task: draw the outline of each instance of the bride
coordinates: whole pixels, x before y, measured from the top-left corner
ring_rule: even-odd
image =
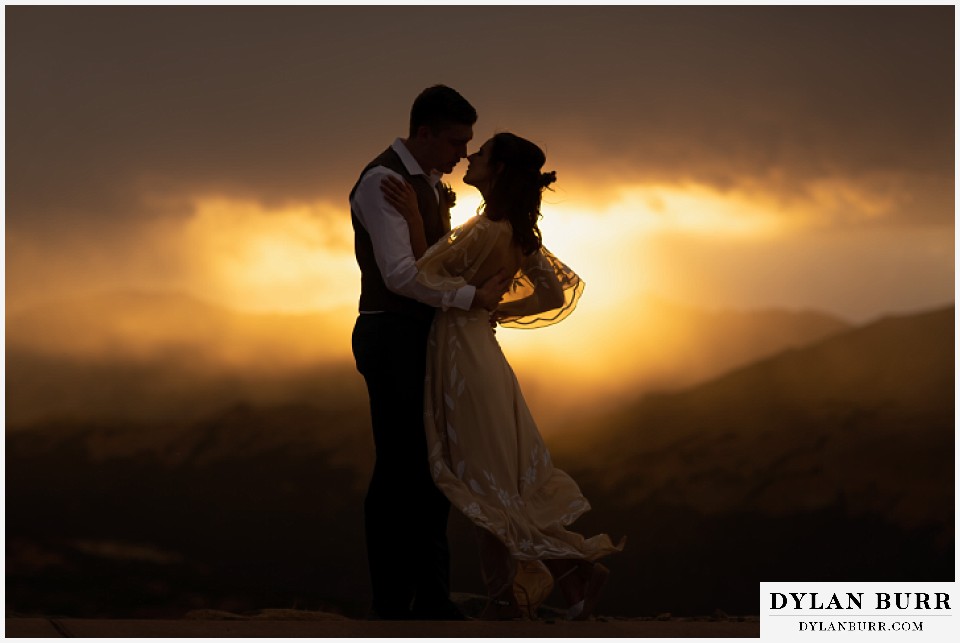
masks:
[[[437,290],[454,290],[468,283],[478,285],[504,268],[515,277],[492,318],[487,310],[442,310],[435,315],[429,338],[425,390],[425,422],[431,471],[437,485],[477,528],[483,579],[490,599],[482,618],[505,619],[532,616],[557,583],[568,605],[567,618],[586,619],[592,612],[609,572],[597,559],[622,549],[605,534],[587,538],[566,528],[591,507],[572,478],[552,465],[550,455],[526,404],[514,374],[495,339],[491,320],[507,327],[535,328],[558,322],[571,313],[583,289],[583,281],[542,246],[538,222],[542,191],[556,180],[555,173],[540,172],[546,158],[538,146],[511,133],[499,133],[470,156],[464,182],[477,188],[483,197],[482,212],[428,248],[413,188],[395,177],[383,180],[384,195],[408,222],[420,283]]]

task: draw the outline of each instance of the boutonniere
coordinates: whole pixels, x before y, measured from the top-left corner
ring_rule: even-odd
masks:
[[[447,207],[450,208],[454,207],[456,199],[456,194],[448,184],[441,182],[440,181],[439,186],[440,193],[441,191],[444,196],[444,201]]]

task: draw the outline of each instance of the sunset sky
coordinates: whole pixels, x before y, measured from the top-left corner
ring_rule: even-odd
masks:
[[[641,317],[647,294],[685,305],[716,309],[813,308],[859,323],[885,314],[950,304],[954,294],[954,7],[928,7],[402,7],[6,7],[6,304],[8,313],[41,303],[113,290],[182,292],[241,312],[343,311],[335,337],[345,337],[352,323],[360,276],[353,259],[347,195],[361,167],[406,130],[410,102],[423,87],[442,82],[458,89],[480,112],[471,151],[495,132],[509,130],[541,144],[559,180],[542,207],[545,244],[587,280],[583,305],[564,331],[543,330],[540,339],[523,340],[529,350],[549,350]],[[465,161],[448,178],[458,195],[455,221],[471,217],[480,199],[462,182]]]

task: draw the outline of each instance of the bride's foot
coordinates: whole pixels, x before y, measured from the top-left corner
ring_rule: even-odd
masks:
[[[522,618],[523,614],[521,609],[517,602],[512,590],[506,590],[499,595],[489,599],[486,606],[479,616],[480,620],[514,620]]]
[[[591,616],[595,608],[609,576],[609,569],[599,563],[584,561],[577,561],[576,566],[564,575],[561,581],[561,589],[570,606],[567,611],[566,618],[570,620],[585,620]]]

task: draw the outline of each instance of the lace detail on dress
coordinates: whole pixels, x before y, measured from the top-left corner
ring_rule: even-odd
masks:
[[[482,216],[476,216],[450,231],[446,236],[430,247],[416,263],[418,271],[417,278],[418,282],[434,290],[455,290],[469,283],[499,243],[506,243],[506,239],[501,241],[504,229]]]
[[[514,375],[492,331],[489,313],[481,308],[468,311],[453,308],[436,312],[428,341],[424,420],[431,474],[441,492],[475,525],[501,543],[515,571],[513,588],[518,604],[533,610],[549,595],[553,582],[544,559],[572,559],[595,560],[623,549],[603,533],[588,538],[566,528],[591,507],[573,478],[555,467]],[[477,217],[454,230],[427,251],[417,264],[419,282],[438,289],[456,288],[506,267],[510,270],[519,265],[511,288],[497,308],[505,327],[536,328],[556,323],[571,314],[585,286],[578,276],[544,248],[524,258],[513,244],[510,223]]]
[[[512,286],[501,301],[499,312],[500,325],[509,328],[540,328],[559,323],[573,312],[585,288],[585,282],[573,271],[544,247],[538,252],[531,255],[514,278]]]

